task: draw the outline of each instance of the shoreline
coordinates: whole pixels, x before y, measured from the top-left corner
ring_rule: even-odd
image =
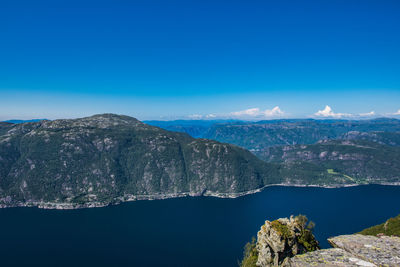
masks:
[[[145,195],[132,195],[128,194],[114,199],[114,200],[107,202],[89,202],[82,204],[75,203],[39,202],[20,202],[10,205],[0,204],[0,208],[7,208],[30,207],[42,209],[49,209],[68,210],[90,208],[97,208],[116,205],[126,202],[149,200],[159,200],[175,198],[192,197],[198,197],[202,196],[206,197],[227,198],[233,199],[244,196],[261,192],[269,187],[304,187],[332,189],[351,187],[372,185],[393,186],[400,186],[400,182],[393,183],[381,183],[359,184],[315,185],[287,184],[289,183],[279,184],[274,184],[266,185],[260,188],[238,193],[218,193],[206,191],[203,193],[186,192],[165,194]]]

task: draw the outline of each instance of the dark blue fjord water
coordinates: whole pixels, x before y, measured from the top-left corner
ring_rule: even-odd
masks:
[[[329,247],[325,239],[330,236],[353,233],[381,222],[400,213],[400,187],[371,185],[365,186],[335,189],[280,187],[270,187],[260,193],[235,199],[223,199],[203,197],[131,202],[103,208],[72,210],[45,210],[34,208],[22,208],[0,209],[0,266],[235,266],[241,257],[243,245],[255,235],[264,221],[301,213],[306,215],[316,222],[315,234],[323,247]]]

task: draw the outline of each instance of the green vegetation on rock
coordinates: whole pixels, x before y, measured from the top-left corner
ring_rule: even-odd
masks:
[[[400,237],[400,215],[397,216],[389,219],[384,223],[362,230],[359,234],[377,236],[375,235],[383,234],[389,236],[396,236]]]
[[[301,226],[300,231],[301,229],[300,234],[298,238],[299,243],[305,247],[308,252],[314,251],[320,249],[319,244],[312,233],[315,227],[315,223],[312,221],[308,221],[307,217],[303,215],[299,215],[295,217],[295,219],[299,224]]]
[[[275,220],[271,222],[271,227],[280,234],[282,238],[286,239],[290,238],[291,234],[290,230],[287,225],[282,223],[278,220]]]
[[[258,257],[258,252],[256,248],[256,238],[254,237],[252,237],[252,241],[247,243],[244,248],[243,259],[239,264],[240,267],[252,267],[256,266],[257,261]]]

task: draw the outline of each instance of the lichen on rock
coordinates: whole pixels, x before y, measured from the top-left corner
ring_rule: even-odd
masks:
[[[393,236],[382,236],[378,237],[362,235],[358,234],[352,235],[344,235],[331,238],[328,239],[329,243],[334,247],[340,248],[350,253],[363,260],[374,263],[378,266],[400,266],[400,238]]]
[[[327,267],[378,267],[374,264],[355,257],[350,253],[342,249],[336,248],[332,248],[330,249],[325,249],[298,255],[288,260],[285,267],[304,267],[308,266]]]

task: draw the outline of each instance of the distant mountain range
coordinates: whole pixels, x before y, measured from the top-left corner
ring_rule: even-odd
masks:
[[[237,123],[241,123],[241,121],[229,120],[174,120],[170,121],[143,121],[143,122],[153,126],[157,126],[166,130],[178,132],[183,132],[188,134],[193,137],[197,138],[204,137],[213,125],[222,124]]]
[[[192,132],[196,132],[195,137],[211,139],[223,142],[234,144],[253,151],[260,151],[268,147],[280,145],[311,144],[315,143],[321,140],[332,139],[338,139],[351,132],[360,132],[364,133],[381,131],[382,132],[400,132],[400,120],[387,118],[381,118],[370,120],[328,120],[298,119],[276,120],[252,122],[240,121],[198,121],[194,120],[182,121],[147,121],[146,123],[173,131],[184,132],[194,136]],[[201,127],[201,135],[195,130]]]
[[[3,122],[5,122],[17,124],[21,123],[32,122],[36,122],[46,120],[48,119],[39,119],[23,120],[19,120],[15,119],[13,120],[7,120]]]
[[[325,172],[335,176],[334,182],[351,183],[400,183],[400,120],[388,118],[381,118],[369,120],[325,120],[303,119],[277,120],[252,122],[236,121],[224,122],[218,121],[208,126],[199,137],[211,139],[226,143],[234,144],[249,150],[262,160],[281,165],[282,178],[291,183],[300,183],[328,184],[332,183],[332,175],[328,180]],[[192,125],[196,128],[196,121],[185,121],[186,127],[181,129],[177,122],[172,122],[175,128],[190,134],[191,130],[187,125]],[[167,122],[159,127],[169,126]]]
[[[207,121],[149,122],[165,128],[172,127],[192,134],[215,139],[194,138],[185,133],[169,131],[143,123],[132,117],[110,114],[104,114],[80,119],[44,121],[17,124],[5,122],[0,123],[0,206],[37,206],[49,208],[68,208],[101,206],[128,200],[207,195],[223,197],[233,197],[253,192],[271,184],[299,185],[338,186],[369,183],[394,184],[400,182],[399,121],[386,119],[366,121],[335,121],[289,120],[258,122],[240,122],[236,121],[214,122]]]

